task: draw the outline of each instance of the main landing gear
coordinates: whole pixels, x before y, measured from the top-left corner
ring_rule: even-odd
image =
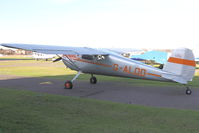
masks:
[[[90,83],[92,84],[96,84],[97,82],[97,78],[94,76],[92,75],[94,74],[91,74]]]
[[[192,92],[190,88],[187,86],[186,89],[187,87],[186,93],[187,95],[191,95]]]
[[[74,78],[70,81],[66,81],[64,85],[65,87],[65,89],[72,89],[73,87],[73,83],[79,76],[79,75],[83,72],[79,71]],[[94,76],[92,75],[94,74],[91,74],[90,83],[92,84],[96,84],[97,82],[97,78]]]

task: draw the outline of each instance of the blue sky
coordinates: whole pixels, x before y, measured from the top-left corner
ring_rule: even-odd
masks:
[[[199,43],[199,2],[196,0],[122,0],[0,0],[0,43],[7,42],[41,44],[63,45],[72,46],[106,47],[116,47],[145,48],[169,48],[184,47],[195,48]]]

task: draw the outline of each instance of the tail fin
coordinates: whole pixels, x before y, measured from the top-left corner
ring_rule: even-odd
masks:
[[[168,60],[163,69],[163,70],[171,74],[163,74],[162,76],[166,78],[183,84],[187,84],[188,81],[191,81],[194,75],[195,71],[196,64],[195,62],[195,58],[193,54],[192,50],[185,48],[174,49],[171,55]]]

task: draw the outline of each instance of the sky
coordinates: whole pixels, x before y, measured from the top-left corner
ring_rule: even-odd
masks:
[[[199,0],[0,0],[0,43],[24,43],[37,44],[56,45],[77,46],[119,48],[155,48],[159,49],[185,47],[193,49],[198,46],[199,47]]]

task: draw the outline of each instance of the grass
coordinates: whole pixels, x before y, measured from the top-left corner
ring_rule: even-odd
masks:
[[[198,133],[199,129],[199,112],[197,111],[186,110],[168,109],[147,107],[127,104],[122,104],[103,101],[94,100],[54,95],[44,94],[26,91],[0,88],[0,115],[1,113],[0,122],[0,132],[5,133],[51,133],[166,133],[170,132],[175,133]]]
[[[18,67],[12,68],[14,67],[7,68],[9,67],[5,68],[6,67],[2,68],[1,67],[1,71],[0,74],[15,75],[20,76],[37,77],[52,76],[56,76],[65,74],[67,75],[71,74],[75,74],[77,72],[71,71],[72,70],[66,71],[65,67],[64,69],[59,68],[61,69],[54,67],[50,67],[34,66],[29,66],[27,67]]]
[[[198,65],[197,63],[196,68],[199,69],[199,64]]]
[[[34,60],[0,60],[0,66],[3,66],[8,67],[12,65],[20,65],[18,66],[26,65],[30,65],[28,64],[32,63],[36,64],[36,61]],[[38,60],[37,64],[39,62]]]
[[[199,69],[197,69],[195,75],[195,76],[199,76]]]
[[[0,61],[2,59],[34,59],[30,56],[26,56],[16,55],[10,55],[8,56],[9,55],[0,57]]]
[[[72,70],[66,69],[66,68],[62,62],[54,63],[47,61],[43,61],[27,60],[23,60],[21,61],[1,61],[0,63],[0,67],[1,69],[0,74],[14,75],[21,76],[38,77],[49,76],[64,75],[73,74],[77,73],[74,71],[70,71]]]

